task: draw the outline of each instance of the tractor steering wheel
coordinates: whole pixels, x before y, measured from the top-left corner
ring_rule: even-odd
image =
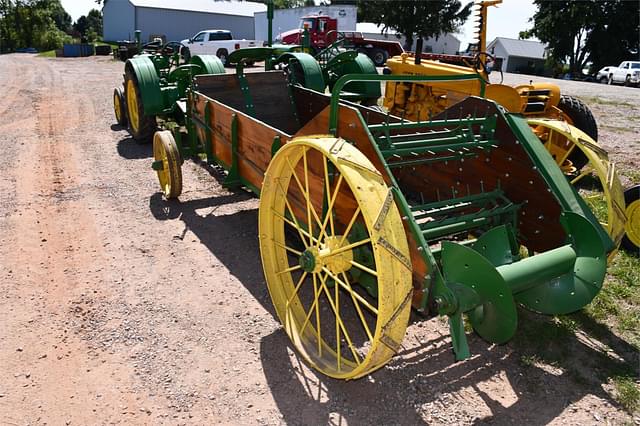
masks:
[[[490,84],[490,81],[488,81],[488,77],[491,71],[487,67],[487,60],[491,60],[495,65],[496,61],[495,56],[485,51],[481,51],[476,53],[473,58],[473,68],[477,70],[477,71],[481,69],[482,73],[478,73],[486,84]],[[504,76],[503,75],[502,69],[500,69],[501,79],[500,84],[502,84]],[[483,72],[487,76],[487,80],[483,76]]]

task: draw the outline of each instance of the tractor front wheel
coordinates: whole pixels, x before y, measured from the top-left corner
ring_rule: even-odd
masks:
[[[182,193],[182,179],[180,153],[174,138],[170,131],[167,130],[155,132],[153,140],[154,168],[156,170],[162,192],[167,199],[177,198]]]
[[[118,87],[114,89],[113,98],[114,108],[114,112],[117,124],[121,126],[126,127],[127,123],[126,108],[125,98],[122,89]]]
[[[379,172],[359,150],[344,140],[330,137],[300,137],[283,146],[273,158],[265,175],[259,210],[259,233],[262,262],[269,291],[277,314],[294,347],[310,365],[324,374],[338,379],[353,379],[361,377],[383,366],[400,347],[408,322],[413,291],[409,250],[401,218],[390,191]]]
[[[137,78],[133,72],[127,69],[125,73],[125,91],[129,125],[129,129],[134,139],[140,142],[149,142],[157,126],[155,116],[151,116],[145,115],[141,94]]]
[[[590,109],[580,100],[571,96],[566,95],[562,95],[558,104],[558,108],[562,111],[565,119],[570,124],[586,133],[592,140],[597,141],[598,135],[597,123]],[[573,165],[579,172],[589,161],[583,152],[579,149],[573,149],[568,158],[573,164]]]

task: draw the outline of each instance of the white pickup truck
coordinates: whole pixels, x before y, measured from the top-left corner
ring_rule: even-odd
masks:
[[[640,61],[624,61],[617,67],[610,67],[608,83],[613,84],[635,85],[636,86],[640,85]]]
[[[206,54],[218,56],[225,66],[229,65],[228,60],[229,54],[238,49],[243,48],[261,46],[264,44],[260,41],[250,40],[234,40],[230,31],[226,30],[203,30],[191,38],[180,41],[183,47],[182,53],[186,58],[195,55]]]

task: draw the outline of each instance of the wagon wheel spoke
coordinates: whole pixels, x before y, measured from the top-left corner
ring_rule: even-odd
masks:
[[[306,152],[305,155],[304,167],[305,181],[305,186],[301,182],[295,171],[295,168],[291,164],[289,158],[286,158],[287,164],[289,168],[293,178],[297,185],[304,198],[305,206],[307,210],[307,219],[308,229],[312,231],[314,222],[319,228],[321,225],[321,221],[310,199],[310,193],[308,183],[308,176],[306,162]],[[318,238],[321,238],[321,234],[318,234]],[[311,221],[312,216],[315,222]]]

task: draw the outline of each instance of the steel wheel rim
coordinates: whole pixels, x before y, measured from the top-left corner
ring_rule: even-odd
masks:
[[[632,242],[635,246],[640,247],[640,200],[635,200],[627,206],[625,212],[627,217],[627,221],[625,225],[625,230],[627,238]]]
[[[170,172],[169,158],[159,132],[157,132],[154,137],[153,149],[154,153],[154,159],[157,161],[162,161],[162,169],[157,170],[157,174],[160,186],[164,194],[168,196],[171,192],[171,182],[169,174]]]
[[[116,93],[114,93],[114,105],[115,115],[118,123],[121,123],[122,119],[122,112],[121,108],[122,108],[119,95]]]
[[[139,129],[139,125],[138,104],[137,99],[136,88],[134,82],[130,79],[127,83],[127,102],[129,114],[129,119],[133,132],[137,133]]]
[[[552,133],[572,146],[565,150],[563,156],[555,157],[556,162],[565,174],[572,173],[576,170],[566,163],[568,157],[574,148],[582,151],[590,162],[578,174],[572,177],[570,181],[573,186],[588,175],[595,174],[602,185],[602,197],[606,200],[607,220],[601,224],[615,243],[615,248],[609,255],[609,261],[613,258],[625,233],[624,202],[624,193],[614,163],[609,162],[606,153],[602,154],[597,151],[601,151],[597,143],[581,130],[562,121],[541,119],[529,119],[528,122],[548,150]],[[594,197],[587,197],[585,201],[599,197],[596,193]],[[543,135],[543,131],[549,132],[546,140]]]
[[[284,146],[271,163],[265,177],[260,205],[260,236],[263,265],[270,294],[278,315],[291,341],[298,351],[314,368],[331,377],[349,379],[360,377],[384,365],[398,348],[407,325],[412,291],[410,265],[402,264],[376,242],[382,237],[408,258],[408,246],[398,211],[393,202],[385,221],[385,226],[378,230],[372,225],[386,195],[386,186],[377,172],[370,172],[370,200],[363,200],[358,188],[366,180],[351,166],[345,167],[325,148],[333,139],[302,139]],[[309,170],[314,168],[325,176],[320,185],[324,194],[331,194],[322,199],[328,214],[336,208],[336,216],[318,214],[317,191],[310,182],[314,175]],[[377,300],[373,299],[354,278],[356,271],[377,278]],[[366,227],[366,234],[354,241],[349,237],[359,222]],[[363,265],[358,262],[369,247],[373,258],[373,265]],[[364,156],[353,147],[345,143],[349,152],[375,170]],[[338,214],[348,198],[349,192],[356,204]],[[298,203],[299,215],[293,214],[297,200],[292,195],[297,192],[305,205]],[[314,161],[320,154],[324,160],[321,172]],[[302,241],[300,248],[290,247],[293,240]],[[297,237],[288,237],[284,228],[290,229]]]

